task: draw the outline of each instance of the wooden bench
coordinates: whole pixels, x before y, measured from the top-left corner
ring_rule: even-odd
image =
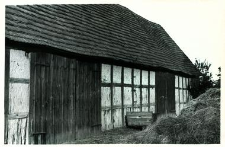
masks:
[[[151,112],[126,112],[125,120],[127,128],[128,127],[144,127],[150,125],[153,121],[153,113]]]

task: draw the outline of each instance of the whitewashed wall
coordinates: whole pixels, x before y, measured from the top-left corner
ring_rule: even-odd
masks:
[[[28,127],[29,121],[28,117],[29,111],[29,107],[30,87],[29,83],[30,75],[30,56],[23,51],[18,50],[10,49],[10,60],[9,83],[9,93],[8,114],[8,122],[7,131],[8,135],[7,136],[7,140],[8,144],[28,144]]]
[[[139,112],[142,111],[148,112],[149,111],[155,112],[155,72],[126,67],[116,66],[114,65],[102,64],[101,78],[102,84],[101,92],[102,114],[101,118],[102,126],[102,130],[109,130],[114,128],[121,127],[125,124],[125,118],[126,112],[135,111]]]
[[[188,102],[191,98],[191,96],[188,90],[188,86],[190,85],[190,78],[183,77],[181,76],[175,75],[175,102],[176,114],[179,115],[182,109],[185,108]]]

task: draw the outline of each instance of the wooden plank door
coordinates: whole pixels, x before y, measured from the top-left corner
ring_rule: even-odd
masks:
[[[77,74],[76,99],[76,135],[76,139],[81,139],[89,137],[92,135],[94,135],[98,134],[101,130],[101,67],[99,63],[93,63],[82,61],[78,61],[77,64]]]
[[[156,72],[156,108],[157,106],[156,110],[157,110],[156,112],[160,114],[165,114],[173,112],[175,109],[175,78],[173,74],[161,72]]]
[[[76,139],[76,131],[75,122],[76,118],[75,111],[75,88],[76,84],[75,80],[76,76],[76,60],[63,57],[51,54],[43,53],[31,53],[31,82],[30,107],[30,125],[31,143],[39,144],[51,144],[68,142]]]

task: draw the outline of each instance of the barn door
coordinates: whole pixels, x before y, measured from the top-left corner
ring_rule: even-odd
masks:
[[[156,72],[156,95],[157,113],[162,114],[173,113],[175,110],[175,76],[173,74],[161,72]]]
[[[77,64],[77,75],[76,96],[76,119],[77,117],[76,124],[76,139],[81,139],[86,138],[99,133],[101,129],[101,76],[101,68],[99,63],[93,63],[82,61],[78,61]]]
[[[45,53],[31,53],[31,81],[30,110],[30,125],[31,143],[38,144],[48,144],[61,143],[73,140],[76,138],[75,108],[76,104],[75,99],[75,92],[76,64],[76,60],[54,55]]]
[[[51,54],[43,53],[32,53],[31,60],[31,90],[30,118],[31,122],[30,123],[31,127],[30,133],[33,139],[31,143],[52,144],[56,144],[74,141],[74,140],[84,138],[99,133],[101,129],[101,83],[101,75],[100,64],[81,61]]]

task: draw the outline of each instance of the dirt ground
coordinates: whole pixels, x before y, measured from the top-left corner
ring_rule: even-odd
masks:
[[[76,141],[69,143],[72,144],[121,144],[126,143],[125,140],[125,139],[127,136],[138,132],[142,130],[138,129],[135,129],[123,127],[124,128],[118,128],[111,130],[102,132],[100,135],[91,137],[91,138],[84,139],[80,140],[76,140]]]

